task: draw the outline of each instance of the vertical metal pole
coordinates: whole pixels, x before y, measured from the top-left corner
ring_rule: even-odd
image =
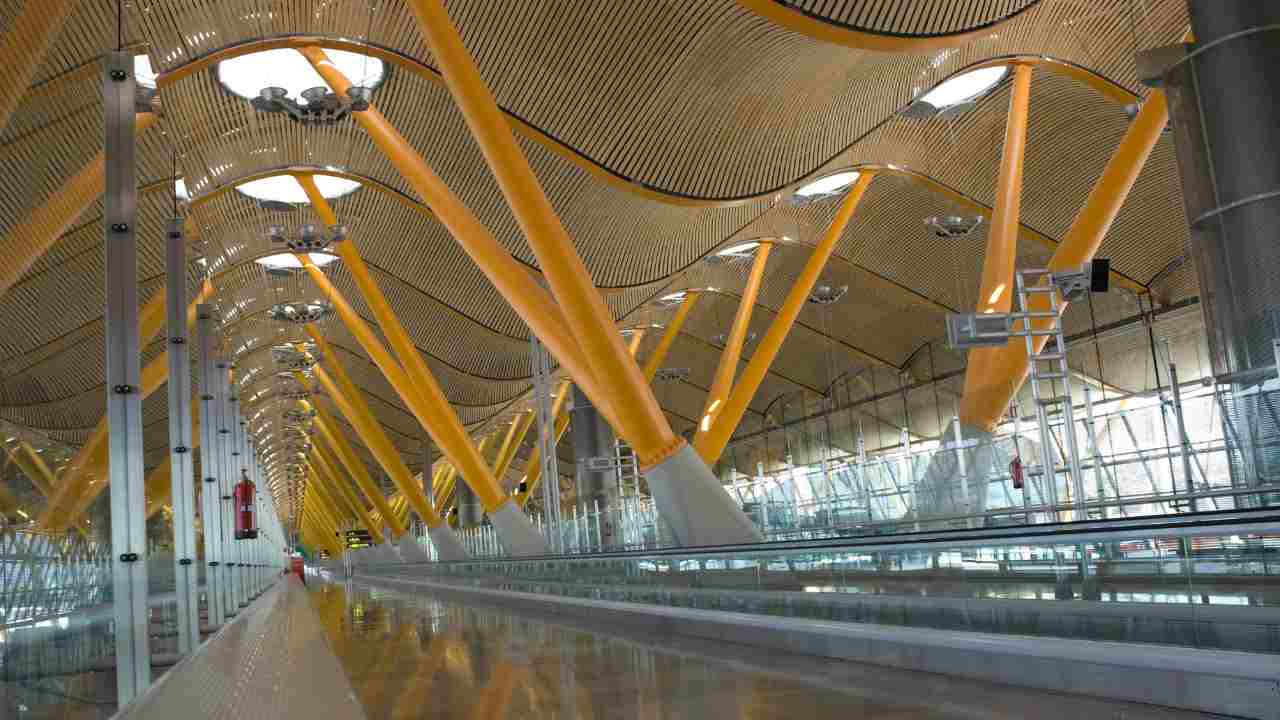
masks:
[[[233,383],[231,399],[233,414],[232,434],[233,442],[233,469],[231,480],[233,486],[241,480],[242,476],[247,476],[247,455],[244,448],[244,436],[246,432],[245,421],[239,412],[239,399]],[[246,540],[235,540],[233,535],[233,542],[236,553],[236,563],[235,570],[239,592],[239,606],[246,607],[250,598],[250,576],[248,569],[250,543]],[[233,499],[232,504],[233,518],[237,511]]]
[[[1173,360],[1169,344],[1166,339],[1166,356],[1168,360],[1168,369],[1172,391],[1175,420],[1179,441],[1179,446],[1183,469],[1185,490],[1189,495],[1194,494],[1194,478],[1192,472],[1192,456],[1189,439],[1187,432],[1176,365]],[[1195,498],[1188,498],[1188,506],[1191,511],[1195,511]]]
[[[218,495],[217,513],[220,520],[219,532],[222,549],[222,563],[219,569],[223,579],[224,598],[223,602],[224,618],[232,618],[238,611],[238,602],[234,564],[236,560],[233,542],[232,485],[231,440],[231,428],[235,422],[232,407],[229,401],[228,361],[220,356],[215,362],[216,376],[216,402],[219,408],[217,429]]]
[[[555,445],[555,419],[551,413],[552,391],[550,379],[550,366],[548,354],[535,336],[530,337],[535,379],[536,413],[540,454],[545,523],[549,549],[553,552],[563,552],[563,545],[559,517],[559,484],[558,461]]]
[[[175,576],[180,654],[188,654],[199,644],[198,567],[194,564],[197,556],[195,541],[195,504],[193,478],[190,363],[186,317],[187,299],[187,269],[182,218],[174,217],[169,226],[166,251],[166,291],[168,379],[169,440],[171,452],[171,497],[173,513]]]
[[[105,352],[112,552],[117,688],[118,703],[123,707],[150,684],[150,654],[148,624],[145,498],[141,406],[135,221],[137,212],[135,125],[136,89],[131,52],[110,52],[105,55],[103,80],[105,181],[103,198],[105,293]]]
[[[199,376],[201,444],[201,469],[203,478],[201,494],[201,508],[206,568],[207,622],[212,631],[221,626],[225,616],[221,573],[219,569],[222,558],[220,499],[220,491],[217,479],[221,472],[218,448],[219,406],[217,401],[218,375],[215,358],[216,346],[216,324],[211,306],[202,304],[197,307],[197,323],[196,327]]]
[[[965,517],[964,523],[966,527],[972,527],[969,487],[969,481],[962,428],[958,415],[953,417],[954,439],[958,471],[960,482],[962,499],[962,513]]]

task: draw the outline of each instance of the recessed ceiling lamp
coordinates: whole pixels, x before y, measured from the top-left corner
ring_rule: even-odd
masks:
[[[924,119],[940,115],[948,116],[960,113],[974,106],[977,101],[997,86],[1008,75],[1008,66],[1000,66],[980,68],[951,77],[921,96],[906,109],[905,114],[909,117]]]
[[[795,197],[809,199],[824,197],[840,193],[856,182],[861,174],[855,170],[845,170],[825,176],[804,185],[795,191]]]
[[[287,47],[248,54],[225,60],[218,64],[217,77],[221,84],[234,94],[249,100],[260,97],[262,89],[269,87],[283,88],[288,98],[301,99],[303,91],[317,87],[328,87],[323,79],[299,52]],[[383,62],[377,58],[347,51],[327,49],[326,53],[331,63],[356,86],[374,88],[383,81],[385,74]]]
[[[291,175],[275,175],[242,183],[236,186],[236,190],[242,194],[260,201],[298,205],[308,205],[310,201],[304,190]],[[360,187],[360,182],[346,178],[318,174],[313,176],[318,190],[324,199],[333,199],[347,195]]]
[[[297,270],[303,267],[297,256],[292,253],[279,253],[258,258],[254,261],[270,270]],[[311,263],[318,267],[323,267],[337,260],[337,256],[329,253],[319,252],[314,252],[306,254]]]

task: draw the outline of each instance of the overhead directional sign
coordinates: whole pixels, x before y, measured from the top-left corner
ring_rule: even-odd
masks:
[[[372,537],[368,530],[358,529],[360,530],[349,530],[344,533],[345,546],[349,549],[358,549],[372,547]]]

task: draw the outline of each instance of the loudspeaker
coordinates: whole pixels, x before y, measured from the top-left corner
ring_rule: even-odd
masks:
[[[1104,293],[1109,290],[1110,270],[1110,260],[1107,258],[1098,258],[1091,261],[1091,280],[1090,291],[1097,293]]]

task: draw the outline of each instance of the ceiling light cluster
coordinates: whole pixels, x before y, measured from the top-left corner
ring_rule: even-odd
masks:
[[[248,100],[254,108],[264,112],[283,113],[293,120],[306,124],[330,124],[340,121],[351,112],[361,112],[368,108],[372,93],[385,79],[386,67],[380,59],[361,54],[338,50],[326,50],[329,61],[344,75],[352,80],[352,85],[345,98],[335,95],[305,57],[295,50],[288,48],[276,48],[227,59],[218,64],[217,75],[219,82],[232,93]]]
[[[317,301],[303,301],[283,303],[278,303],[271,308],[270,315],[276,321],[294,324],[307,324],[316,322],[325,317],[332,311],[332,305],[328,302],[316,300]]]
[[[319,226],[312,224],[304,224],[292,230],[281,225],[273,225],[268,228],[266,234],[270,242],[283,244],[295,253],[321,252],[328,248],[331,243],[342,242],[347,238],[348,230],[345,225],[334,225],[322,230]]]

